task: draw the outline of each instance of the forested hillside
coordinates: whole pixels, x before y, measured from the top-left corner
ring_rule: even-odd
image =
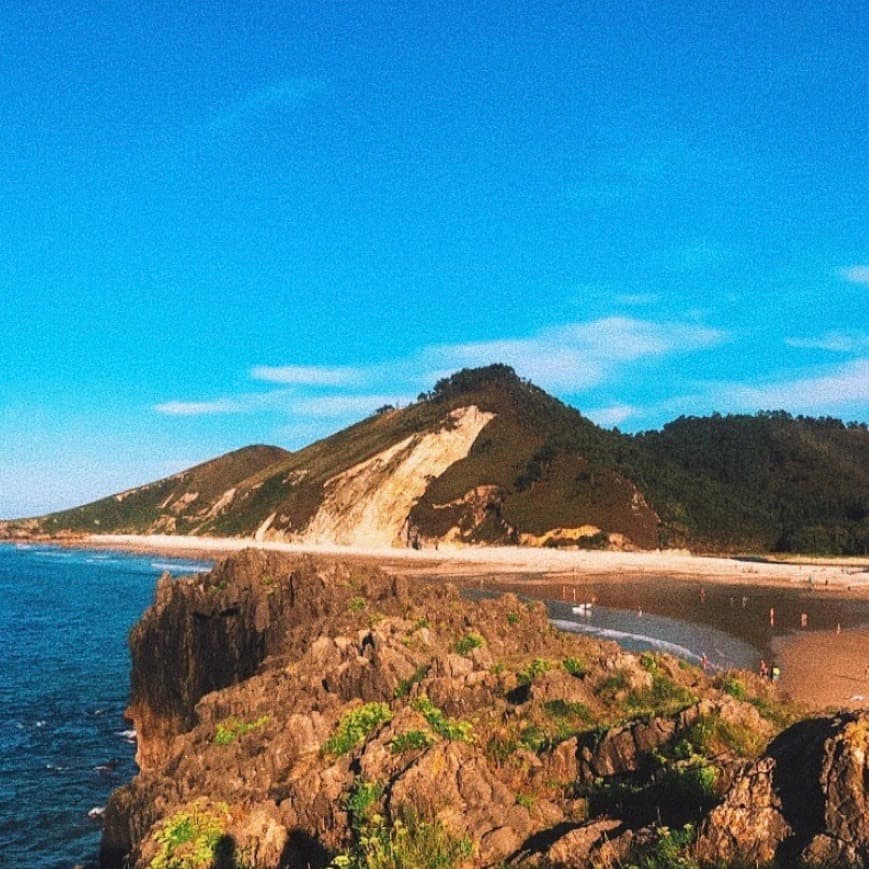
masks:
[[[781,410],[748,415],[679,418],[662,429],[634,437],[635,450],[631,450],[632,476],[653,500],[664,523],[663,533],[671,540],[709,539],[730,547],[839,554],[864,554],[869,546],[869,433],[865,424],[845,424],[834,418],[793,417]]]

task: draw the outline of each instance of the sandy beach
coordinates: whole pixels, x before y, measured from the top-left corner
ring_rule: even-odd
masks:
[[[384,565],[400,565],[409,572],[432,572],[442,575],[475,573],[483,570],[489,573],[514,573],[602,577],[628,574],[676,579],[684,578],[752,585],[783,585],[812,587],[817,590],[846,591],[852,596],[869,598],[869,558],[832,559],[824,561],[801,558],[787,561],[770,558],[701,556],[678,550],[637,551],[633,552],[569,550],[522,547],[464,547],[416,550],[381,547],[370,548],[259,541],[248,538],[223,538],[159,535],[112,535],[106,534],[56,542],[65,544],[212,557],[219,557],[251,547],[298,554],[315,554],[375,561]]]
[[[776,659],[782,670],[780,686],[796,700],[816,709],[837,708],[869,708],[869,625],[867,629],[843,631],[809,631],[773,639],[773,647]]]

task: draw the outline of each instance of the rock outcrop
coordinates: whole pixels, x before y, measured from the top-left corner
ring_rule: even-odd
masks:
[[[802,721],[781,734],[753,764],[734,782],[721,805],[715,808],[706,820],[698,844],[698,855],[706,861],[722,860],[743,864],[814,865],[852,867],[869,866],[869,712]]]
[[[133,691],[129,712],[138,731],[140,774],[113,794],[106,811],[101,861],[104,868],[166,866],[192,854],[205,854],[200,865],[263,867],[325,867],[339,854],[356,866],[375,856],[406,866],[617,866],[659,853],[700,854],[704,860],[779,858],[784,854],[857,866],[866,864],[866,716],[798,725],[776,737],[782,712],[769,686],[745,676],[716,680],[667,656],[626,654],[615,646],[551,629],[543,606],[511,596],[474,603],[446,584],[416,585],[357,565],[248,551],[223,563],[206,576],[159,583],[155,603],[132,632]],[[760,819],[764,841],[746,850],[741,832]],[[811,798],[801,809],[790,795],[804,787]],[[757,761],[748,735],[770,748]],[[698,843],[690,835],[712,810]]]

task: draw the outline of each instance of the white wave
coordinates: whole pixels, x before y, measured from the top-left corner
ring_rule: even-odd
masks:
[[[134,729],[122,730],[124,731],[117,732],[117,735],[126,740],[131,741],[137,739],[137,731]]]
[[[165,570],[173,572],[200,573],[204,573],[208,572],[213,568],[201,564],[152,561],[151,564],[152,569]]]
[[[88,811],[87,816],[92,819],[98,819],[102,818],[105,812],[105,807],[95,806]]]
[[[684,659],[699,662],[702,657],[686,647],[676,643],[642,634],[638,634],[606,628],[602,628],[594,625],[567,620],[554,619],[551,623],[560,629],[572,632],[590,634],[605,639],[610,639],[616,642],[627,640],[644,643],[652,647]]]

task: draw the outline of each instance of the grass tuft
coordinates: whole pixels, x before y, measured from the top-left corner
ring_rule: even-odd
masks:
[[[342,717],[335,732],[323,746],[324,753],[336,756],[343,755],[364,741],[380,725],[391,720],[392,714],[388,706],[384,703],[372,702],[346,712]]]

